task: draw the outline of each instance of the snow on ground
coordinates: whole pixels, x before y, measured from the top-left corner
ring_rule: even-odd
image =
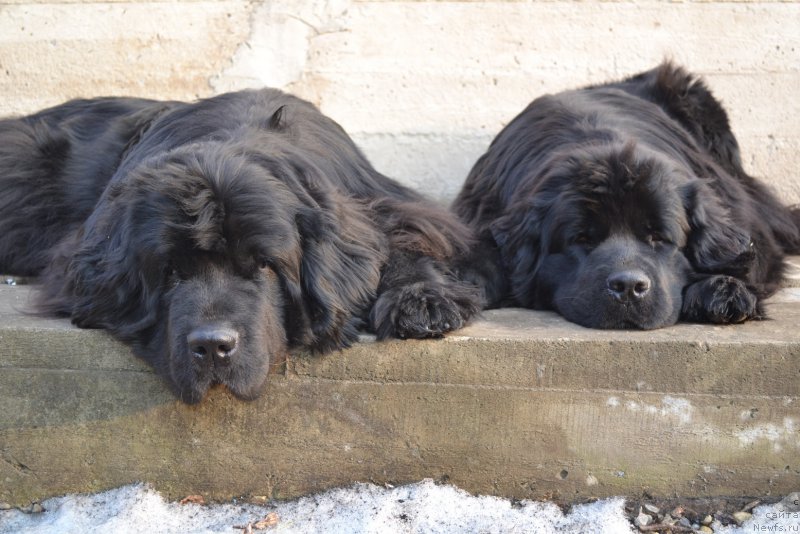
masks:
[[[368,484],[360,484],[294,500],[261,506],[250,504],[223,504],[207,505],[166,502],[159,493],[145,485],[132,485],[93,495],[71,495],[47,500],[42,503],[45,513],[29,514],[14,510],[0,512],[0,533],[83,534],[97,532],[121,534],[132,533],[236,533],[235,526],[243,527],[263,519],[272,512],[277,513],[277,523],[257,533],[425,533],[525,533],[626,534],[635,532],[625,517],[623,498],[613,498],[574,507],[565,515],[555,504],[529,501],[516,502],[489,496],[473,496],[452,486],[427,481],[390,489]],[[780,504],[755,508],[752,519],[738,527],[726,527],[716,531],[731,534],[760,531],[760,525],[785,527],[772,532],[800,532],[800,513],[787,512]]]

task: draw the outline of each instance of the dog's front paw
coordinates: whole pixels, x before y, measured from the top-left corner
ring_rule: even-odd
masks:
[[[441,337],[447,332],[461,328],[480,310],[477,288],[463,285],[431,285],[425,282],[417,282],[387,290],[380,295],[372,310],[371,323],[379,339],[391,337],[420,339]]]
[[[741,280],[730,276],[719,275],[708,278],[689,287],[684,298],[684,318],[687,320],[720,324],[731,324],[740,323],[750,319],[763,319],[764,315],[757,297],[749,290]]]

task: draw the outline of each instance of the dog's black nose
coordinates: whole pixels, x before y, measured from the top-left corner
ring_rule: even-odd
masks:
[[[627,302],[641,300],[649,291],[652,283],[645,273],[640,270],[627,270],[614,273],[609,276],[607,280],[607,288],[612,297],[621,302]]]
[[[231,358],[236,351],[238,340],[238,333],[231,328],[218,326],[203,326],[192,331],[187,337],[188,346],[192,356],[203,362],[212,362],[217,366],[226,366],[230,364]]]

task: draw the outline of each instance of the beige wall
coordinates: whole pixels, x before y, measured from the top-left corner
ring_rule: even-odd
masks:
[[[746,167],[754,174],[769,178],[787,202],[800,202],[800,179],[797,175],[800,143],[800,2],[605,2],[513,1],[479,2],[315,0],[117,2],[0,0],[0,115],[29,112],[70,98],[111,94],[166,98],[192,99],[239,88],[272,85],[311,99],[351,133],[379,169],[444,202],[453,198],[469,168],[500,128],[539,94],[624,76],[650,67],[667,56],[702,74],[727,106],[742,147]]]

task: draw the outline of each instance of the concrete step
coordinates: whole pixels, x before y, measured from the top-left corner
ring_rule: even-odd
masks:
[[[553,313],[514,309],[488,311],[476,323],[442,340],[376,342],[367,335],[352,349],[320,357],[294,353],[283,372],[271,376],[268,393],[255,402],[241,402],[217,388],[198,406],[181,405],[157,376],[103,331],[75,329],[68,321],[25,316],[31,286],[0,287],[0,501],[17,505],[63,493],[98,491],[137,481],[148,482],[171,498],[200,493],[210,500],[238,496],[288,498],[358,481],[395,484],[429,478],[446,480],[472,492],[569,502],[612,495],[693,496],[787,494],[800,486],[800,288],[796,274],[793,282],[768,302],[769,320],[725,327],[683,324],[653,332],[588,330],[567,322]]]

